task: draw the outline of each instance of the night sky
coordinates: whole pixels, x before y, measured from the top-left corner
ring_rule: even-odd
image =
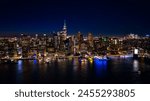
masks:
[[[142,35],[149,34],[150,32],[150,3],[146,0],[0,0],[0,33],[8,33],[31,33],[29,34],[36,33],[49,33],[54,31],[56,32],[61,30],[63,26],[64,18],[66,21],[69,35],[70,34],[74,34],[78,32],[79,31],[83,33],[84,34],[88,34],[86,33],[91,32],[96,35],[102,33],[100,34],[107,35],[123,35],[131,33],[136,33]]]

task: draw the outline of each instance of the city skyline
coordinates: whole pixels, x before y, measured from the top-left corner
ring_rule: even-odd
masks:
[[[51,1],[46,0],[42,1],[38,0],[36,1],[32,0],[28,1],[21,1],[15,0],[13,1],[7,0],[5,1],[1,1],[0,12],[0,32],[1,34],[14,33],[28,33],[32,34],[39,33],[49,33],[54,31],[56,32],[61,30],[62,28],[64,19],[66,20],[67,24],[68,33],[70,34],[74,34],[78,32],[79,31],[84,34],[91,32],[95,35],[101,34],[101,33],[105,35],[126,35],[130,33],[133,33],[141,35],[149,34],[150,30],[149,21],[150,23],[149,16],[150,18],[148,2],[139,0],[127,0],[122,1],[114,0],[116,1],[109,0],[101,1],[95,0],[91,1],[91,0],[87,1],[83,0],[83,1],[76,0],[70,1],[66,0],[58,1],[59,0]]]
[[[70,84],[79,83],[79,84],[86,83],[86,84],[93,83],[91,84],[112,83],[122,84],[124,83],[129,84],[146,83],[150,83],[149,79],[150,75],[149,74],[150,68],[149,64],[150,56],[150,37],[141,37],[136,34],[129,34],[128,36],[120,37],[108,37],[102,36],[94,37],[93,33],[88,33],[87,37],[84,37],[81,32],[71,36],[67,36],[67,28],[65,22],[62,30],[56,34],[49,36],[45,34],[41,36],[37,35],[33,36],[25,35],[21,34],[19,37],[15,36],[7,37],[0,37],[0,83],[6,83],[24,84],[22,83],[29,84],[33,83],[38,84],[38,83],[47,84],[54,84],[52,83],[60,84],[65,83]]]

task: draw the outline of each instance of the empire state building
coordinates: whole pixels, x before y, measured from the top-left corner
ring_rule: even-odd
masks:
[[[67,36],[67,30],[66,21],[64,19],[63,31],[62,29],[61,35],[63,40],[66,40]]]
[[[60,31],[59,36],[59,49],[62,51],[66,50],[65,49],[65,43],[64,43],[67,38],[67,29],[65,20],[64,19],[64,23],[62,31]]]

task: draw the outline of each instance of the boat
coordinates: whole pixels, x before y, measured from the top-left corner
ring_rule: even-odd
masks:
[[[94,56],[94,60],[95,59],[103,61],[106,61],[111,60],[106,56]]]

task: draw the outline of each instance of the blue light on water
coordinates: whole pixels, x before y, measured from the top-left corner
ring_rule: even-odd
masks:
[[[22,65],[22,60],[19,60],[18,63],[18,65]]]
[[[33,61],[34,64],[37,64],[37,60],[35,58]]]
[[[94,65],[97,77],[98,76],[104,76],[106,73],[108,61],[106,60],[104,60],[94,59]]]
[[[17,69],[16,76],[16,83],[22,83],[23,79],[23,61],[22,60],[18,60],[17,68],[15,69]]]
[[[104,60],[94,59],[94,63],[100,66],[103,66],[101,65],[106,66],[107,64],[107,60]]]
[[[21,73],[23,69],[22,62],[22,60],[19,60],[18,63],[18,73]]]

